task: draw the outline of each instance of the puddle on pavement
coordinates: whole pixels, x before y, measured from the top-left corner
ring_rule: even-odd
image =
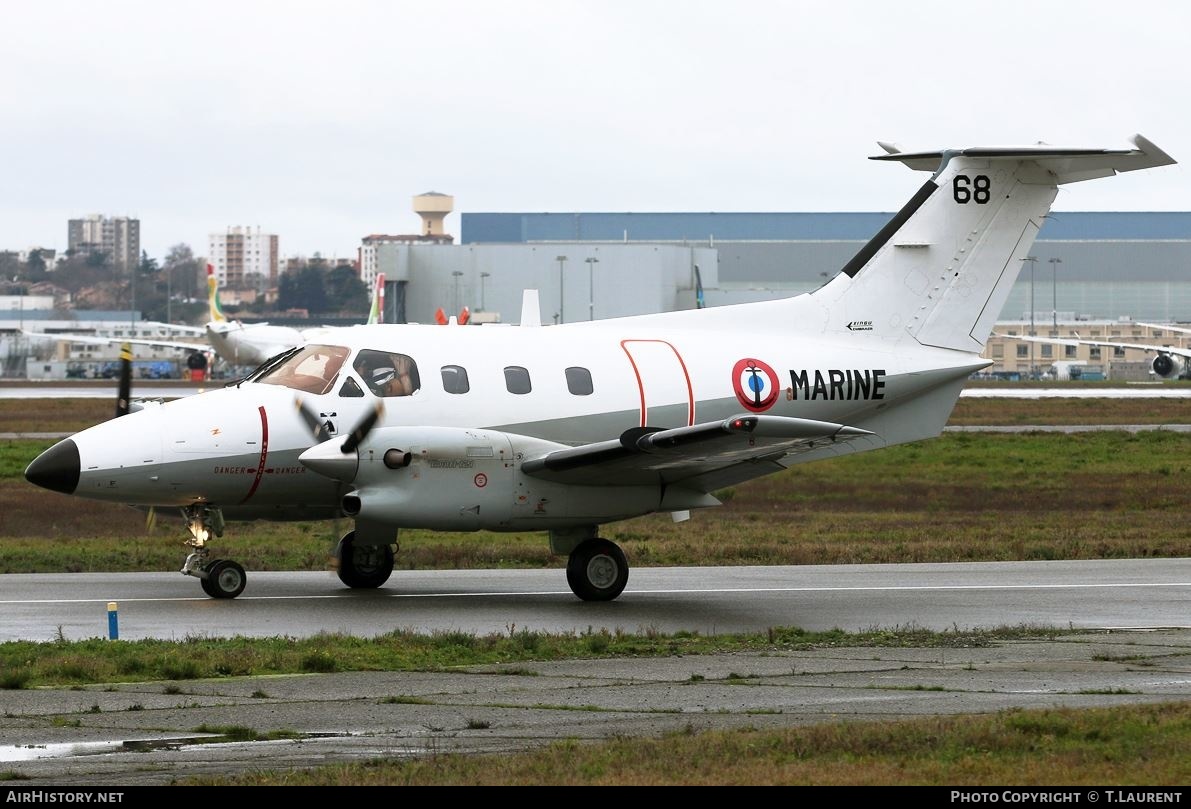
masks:
[[[148,739],[18,745],[0,745],[0,762],[11,762],[101,755],[114,753],[151,752],[161,750],[174,751],[196,746],[207,746],[219,744],[256,744],[266,742],[293,742],[313,739],[334,738],[345,738],[351,734],[329,733],[306,733],[275,739],[249,740],[233,738],[225,735],[206,735],[171,737]]]

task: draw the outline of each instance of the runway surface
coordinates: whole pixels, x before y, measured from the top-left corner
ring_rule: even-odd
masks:
[[[626,592],[614,603],[583,603],[570,593],[561,570],[397,571],[382,590],[348,591],[331,572],[287,573],[250,572],[247,590],[235,601],[217,601],[203,596],[197,581],[173,573],[18,574],[0,576],[0,640],[50,640],[60,633],[70,639],[103,636],[107,629],[106,603],[118,602],[121,638],[183,638],[187,636],[306,636],[329,631],[369,637],[396,629],[505,633],[512,628],[556,632],[599,630],[692,630],[707,634],[764,630],[774,626],[796,626],[811,630],[918,626],[935,630],[1029,624],[1068,628],[1191,627],[1191,558],[1173,559],[883,565],[671,568],[634,568]]]

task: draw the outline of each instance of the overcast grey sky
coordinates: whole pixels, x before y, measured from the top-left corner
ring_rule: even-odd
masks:
[[[66,246],[66,219],[93,212],[140,217],[143,246],[156,258],[180,241],[205,254],[207,234],[241,223],[279,234],[283,254],[353,255],[362,235],[416,231],[410,196],[430,189],[452,194],[458,211],[755,211],[896,210],[922,181],[902,166],[867,161],[879,138],[915,148],[1045,142],[1117,147],[1139,131],[1177,158],[1191,162],[1191,4],[1172,2],[834,2],[705,2],[692,0],[440,2],[172,2],[43,0],[0,5],[0,107],[5,114],[0,132],[0,249]],[[1183,165],[1066,187],[1055,206],[1059,210],[1191,210],[1189,175]],[[459,235],[458,213],[447,219],[448,230]]]

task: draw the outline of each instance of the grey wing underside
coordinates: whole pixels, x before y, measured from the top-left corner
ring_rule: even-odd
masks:
[[[625,432],[620,438],[556,451],[524,463],[521,472],[544,479],[576,485],[679,485],[699,491],[707,492],[780,470],[790,464],[789,456],[872,435],[870,431],[829,422],[784,417],[744,414],[724,420],[665,430],[638,428]]]

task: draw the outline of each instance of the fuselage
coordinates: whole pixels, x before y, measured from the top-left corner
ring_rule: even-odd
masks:
[[[856,332],[839,339],[817,334],[810,295],[786,301],[548,327],[457,327],[386,325],[336,329],[320,347],[306,349],[304,367],[268,373],[239,385],[157,405],[91,428],[69,439],[77,447],[79,472],[71,494],[142,506],[216,505],[230,518],[304,519],[337,515],[345,485],[308,470],[297,457],[318,441],[295,407],[301,400],[330,434],[345,434],[380,401],[384,409],[379,426],[426,426],[492,429],[569,445],[606,441],[633,427],[677,427],[753,413],[830,421],[873,430],[875,435],[838,452],[875,447],[937,434],[964,378],[985,363],[967,353],[915,346],[912,352]],[[377,387],[366,364],[380,354],[410,360],[417,389],[399,394]],[[946,389],[938,415],[890,420],[900,404]]]
[[[285,350],[302,343],[304,339],[302,332],[294,328],[264,324],[243,324],[237,321],[212,321],[205,326],[208,341],[223,360],[232,365],[254,367]]]

